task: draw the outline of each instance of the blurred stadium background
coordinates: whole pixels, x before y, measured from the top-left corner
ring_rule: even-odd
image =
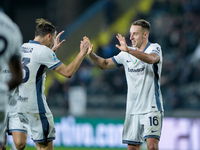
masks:
[[[23,41],[26,42],[34,38],[35,23],[35,19],[40,18],[45,18],[54,24],[57,28],[58,32],[65,30],[65,32],[61,38],[66,40],[57,53],[57,57],[67,64],[71,61],[78,52],[80,41],[84,35],[89,37],[94,45],[94,51],[99,55],[105,58],[118,54],[119,50],[114,47],[117,42],[115,35],[120,32],[129,42],[129,27],[134,20],[142,18],[148,20],[151,24],[150,42],[156,42],[160,44],[162,48],[164,61],[163,66],[161,86],[164,101],[165,115],[160,145],[160,150],[199,150],[200,148],[200,77],[200,18],[200,0],[41,0],[0,0],[0,5],[4,10],[19,26],[23,35]],[[123,68],[103,71],[94,66],[90,60],[86,58],[77,72],[71,79],[66,79],[51,71],[47,71],[46,91],[47,99],[49,106],[54,114],[57,133],[57,137],[55,143],[55,149],[67,149],[75,147],[79,149],[84,148],[109,148],[126,149],[126,145],[121,144],[121,133],[124,119],[126,102],[126,92],[127,86]],[[28,139],[28,145],[33,146],[32,140]],[[142,149],[146,149],[145,142]]]

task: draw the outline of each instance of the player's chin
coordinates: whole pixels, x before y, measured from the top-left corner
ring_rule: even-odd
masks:
[[[136,42],[132,42],[132,46],[135,47],[136,47]]]
[[[132,47],[137,47],[137,45],[136,44],[132,44]]]

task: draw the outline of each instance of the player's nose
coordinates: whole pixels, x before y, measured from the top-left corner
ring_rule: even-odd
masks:
[[[131,34],[130,36],[130,40],[133,40],[133,36]]]

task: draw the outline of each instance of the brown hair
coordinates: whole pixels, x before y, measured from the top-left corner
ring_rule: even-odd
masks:
[[[49,22],[42,18],[38,18],[40,19],[36,19],[37,27],[36,25],[35,36],[42,36],[43,37],[50,33],[51,34],[55,33],[56,29],[54,25],[51,25],[53,24]]]
[[[145,20],[141,19],[139,20],[138,20],[132,23],[132,25],[136,25],[140,26],[145,29],[149,31],[150,32],[151,27],[149,22]]]

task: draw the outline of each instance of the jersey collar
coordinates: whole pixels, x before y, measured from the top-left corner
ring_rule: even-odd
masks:
[[[29,40],[29,43],[38,44],[42,45],[37,41]]]
[[[143,51],[144,53],[146,49],[150,46],[151,42],[148,42],[148,43],[144,50]]]

